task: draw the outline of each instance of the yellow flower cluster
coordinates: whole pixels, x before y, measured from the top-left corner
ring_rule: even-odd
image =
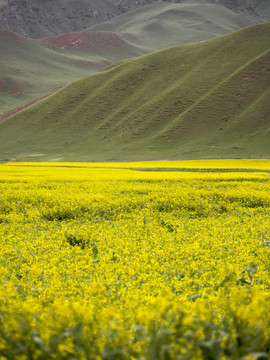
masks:
[[[0,359],[193,359],[269,359],[270,353],[270,160],[220,160],[216,161],[192,161],[106,164],[98,163],[12,163],[0,165]]]

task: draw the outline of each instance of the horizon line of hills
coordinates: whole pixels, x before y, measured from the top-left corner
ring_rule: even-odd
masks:
[[[92,27],[94,29],[96,25],[103,23],[135,9],[138,9],[156,3],[186,4],[190,5],[195,4],[213,4],[221,6],[240,14],[242,14],[258,22],[266,22],[270,21],[270,5],[268,0],[87,0],[75,0],[56,0],[52,1],[32,0],[0,0],[0,29],[6,29],[24,36],[32,38],[45,38],[58,35],[69,32],[74,32],[83,31]]]

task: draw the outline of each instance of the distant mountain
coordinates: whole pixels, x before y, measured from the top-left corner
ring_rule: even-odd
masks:
[[[254,17],[254,16],[258,18],[261,22],[265,22],[270,21],[270,1],[268,0],[215,0],[216,3],[224,5],[224,6],[237,12],[240,12],[249,16]]]
[[[0,122],[0,160],[77,160],[81,161],[102,160],[142,160],[161,159],[270,156],[270,102],[270,23],[248,27],[211,40],[167,49],[134,59],[125,60],[99,73],[82,78],[36,104]]]
[[[68,32],[80,31],[89,26],[98,23],[103,22],[122,13],[113,1],[105,0],[50,0],[46,1],[42,0],[0,0],[0,28],[4,29],[8,29],[19,34],[29,37],[36,38],[43,38]]]
[[[147,52],[154,51],[164,48],[177,45],[196,42],[205,40],[228,33],[249,25],[257,23],[257,19],[236,12],[221,5],[212,4],[208,2],[201,1],[197,3],[180,3],[156,2],[148,6],[142,7],[124,14],[104,23],[93,26],[88,30],[93,31],[109,31],[119,33],[128,41],[132,44],[146,50]]]
[[[172,4],[165,2],[157,2],[149,5],[130,11],[107,22],[95,26],[88,31],[64,34],[40,40],[23,37],[5,30],[0,30],[0,115],[5,112],[22,106],[27,103],[51,93],[79,77],[91,73],[97,72],[116,61],[141,55],[172,46],[206,40],[235,30],[254,23],[255,21],[244,15],[239,14],[222,6],[211,4]]]
[[[0,0],[0,29],[8,29],[24,36],[35,38],[44,38],[69,32],[74,32],[81,31],[94,25],[105,22],[126,12],[156,2],[163,2],[160,0],[50,0],[46,1],[42,0]],[[270,4],[268,0],[177,0],[171,1],[167,0],[168,3],[185,3],[190,4],[194,3],[201,4],[207,3],[224,5],[235,12],[239,12],[256,19],[258,23],[261,22],[270,21]]]

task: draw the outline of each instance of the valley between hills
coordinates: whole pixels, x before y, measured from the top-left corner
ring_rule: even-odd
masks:
[[[45,15],[50,11],[53,15],[57,9],[42,8],[42,3],[36,4],[36,24],[31,25],[32,32],[18,25],[18,13],[26,20],[25,9],[33,11],[34,1],[29,1],[22,11],[18,2],[13,1],[8,10],[6,1],[0,3],[0,161],[49,161],[57,159],[63,161],[112,161],[238,157],[270,157],[270,22],[270,7],[266,1],[200,1],[161,2],[157,1],[143,2],[139,5],[134,2],[100,1],[89,1],[90,7],[83,12],[79,1],[74,9],[72,3],[66,7],[58,1],[58,11],[62,5],[62,16],[68,10],[73,12],[72,27],[64,15],[60,26],[53,26],[59,17]],[[42,31],[43,20],[38,20],[41,15],[46,18],[48,31]],[[11,17],[12,13],[16,14],[17,22]]]

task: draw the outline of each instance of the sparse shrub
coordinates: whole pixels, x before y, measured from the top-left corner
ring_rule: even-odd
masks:
[[[80,246],[83,250],[88,243],[88,239],[86,239],[80,236],[71,234],[65,234],[66,239],[71,246]]]
[[[78,212],[76,209],[74,210],[67,208],[56,207],[43,213],[42,214],[42,218],[49,221],[62,221],[74,219],[78,216]]]

